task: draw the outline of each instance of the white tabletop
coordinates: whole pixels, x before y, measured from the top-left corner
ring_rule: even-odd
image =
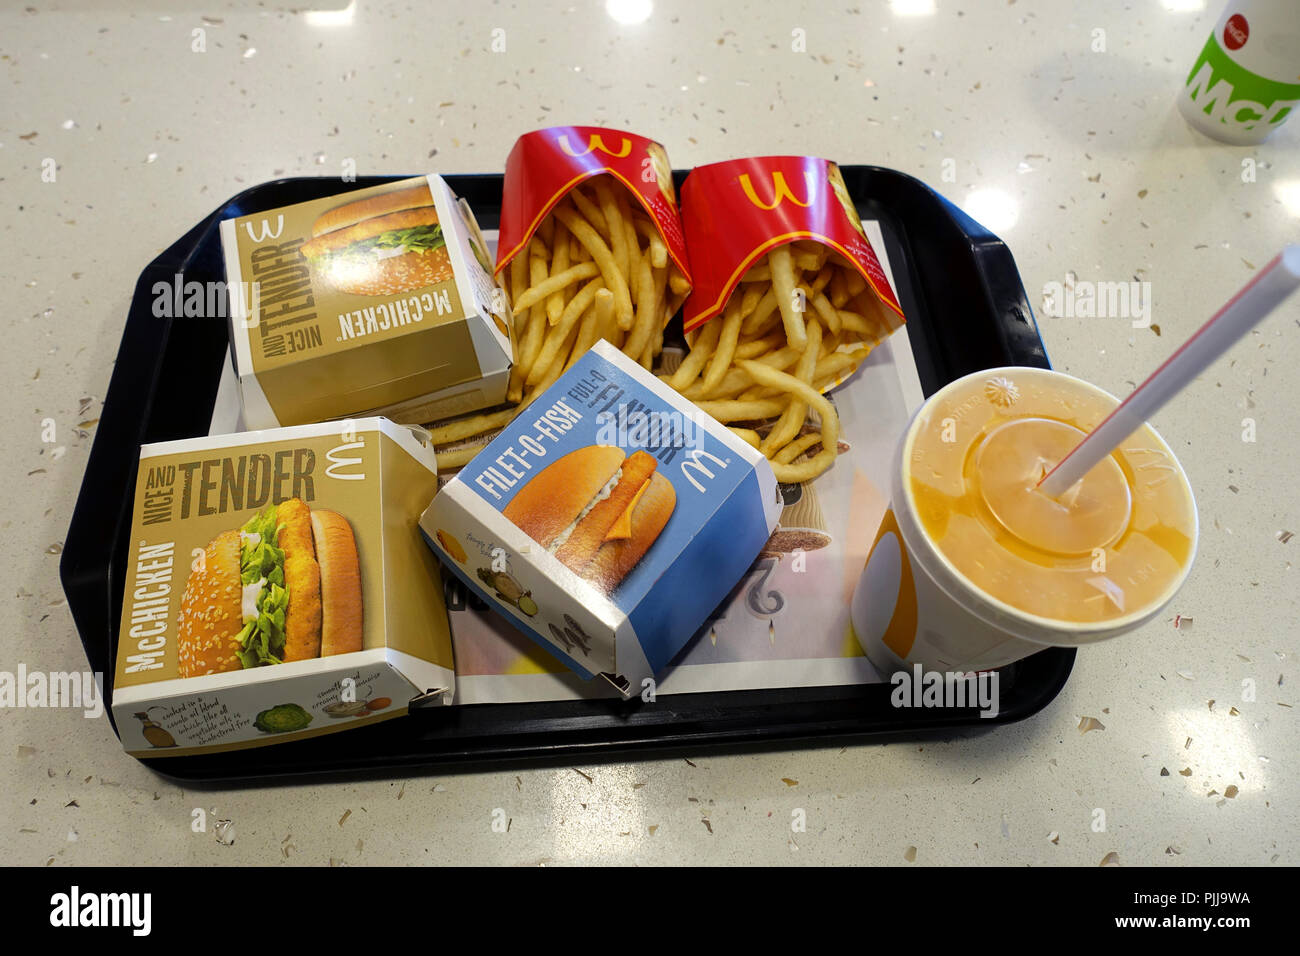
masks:
[[[500,171],[516,135],[563,122],[624,127],[659,138],[678,168],[745,155],[800,152],[896,168],[923,179],[1002,235],[1015,255],[1053,365],[1123,396],[1288,241],[1300,236],[1300,120],[1258,148],[1219,146],[1187,128],[1172,103],[1219,10],[1192,0],[1047,4],[937,0],[860,0],[825,13],[794,12],[788,3],[609,2],[626,20],[653,6],[644,22],[618,23],[601,2],[431,5],[320,0],[321,12],[272,12],[252,0],[204,4],[205,15],[162,12],[172,4],[31,0],[0,12],[0,176],[4,201],[0,274],[8,308],[0,359],[12,412],[4,417],[3,527],[10,536],[0,672],[84,670],[85,660],[57,577],[60,550],[95,430],[136,276],[147,262],[234,192],[282,176],[395,173]],[[669,759],[251,789],[183,790],[122,753],[108,723],[69,709],[0,709],[0,855],[14,863],[706,863],[1297,864],[1295,644],[1300,627],[1300,537],[1295,450],[1299,426],[1300,297],[1292,300],[1154,421],[1190,474],[1201,512],[1198,564],[1167,615],[1127,638],[1082,651],[1066,688],[1042,714],[977,738]],[[1149,282],[1150,329],[1126,317],[1051,318],[1043,306],[1044,287],[1082,282]]]

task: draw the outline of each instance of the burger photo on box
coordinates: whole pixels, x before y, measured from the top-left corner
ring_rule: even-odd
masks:
[[[453,271],[442,229],[428,184],[423,184],[349,202],[329,210],[316,219],[312,229],[313,238],[299,248],[315,275],[340,293],[368,296],[396,295],[452,280]]]
[[[591,445],[572,451],[545,468],[524,484],[501,513],[570,569],[608,594],[613,592],[651,548],[667,524],[676,506],[676,493],[670,481],[657,471],[657,459],[642,450],[628,456],[616,446]]]
[[[301,499],[293,498],[263,510],[238,529],[221,533],[209,543],[187,580],[177,620],[179,675],[182,679],[359,651],[363,642],[363,613],[360,566],[354,534],[348,519],[334,511],[310,509]]]

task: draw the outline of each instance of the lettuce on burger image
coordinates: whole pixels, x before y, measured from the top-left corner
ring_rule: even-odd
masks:
[[[363,649],[363,615],[359,558],[352,529],[346,518],[336,512],[310,509],[300,498],[270,506],[246,522],[241,529],[223,532],[210,542],[199,565],[188,577],[177,620],[179,677],[192,677],[303,660]]]
[[[236,653],[244,668],[281,662],[283,658],[289,593],[285,587],[284,568],[285,555],[283,549],[276,547],[279,534],[276,524],[276,506],[271,506],[245,524],[240,531],[241,615],[247,620],[235,639],[240,646]]]

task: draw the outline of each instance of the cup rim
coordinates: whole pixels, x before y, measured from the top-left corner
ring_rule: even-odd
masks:
[[[1149,620],[1171,601],[1185,582],[1194,564],[1199,548],[1199,516],[1194,491],[1180,461],[1156,429],[1148,422],[1144,422],[1162,449],[1176,465],[1189,495],[1192,526],[1192,545],[1187,562],[1159,597],[1124,615],[1100,621],[1079,622],[1039,615],[1016,607],[989,593],[974,583],[942,552],[928,535],[921,533],[917,535],[928,559],[939,563],[947,575],[959,582],[972,594],[1003,617],[1047,633],[1031,636],[1021,633],[1014,635],[1030,642],[1052,646],[1075,646],[1099,641],[1137,627]],[[909,459],[924,409],[945,393],[972,379],[1001,373],[1042,374],[1066,379],[1118,405],[1120,400],[1102,388],[1075,376],[1054,369],[1029,366],[1000,366],[970,373],[948,383],[926,399],[914,415],[900,443],[897,475],[908,511],[915,516],[917,509],[910,482],[902,481],[902,465]],[[977,608],[969,608],[970,602],[948,595],[981,617]],[[909,540],[908,549],[916,547]]]

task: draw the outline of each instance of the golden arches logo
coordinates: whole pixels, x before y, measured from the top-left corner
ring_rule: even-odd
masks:
[[[774,198],[770,204],[762,201],[755,192],[749,174],[741,174],[739,178],[740,185],[746,196],[753,205],[766,211],[774,210],[784,199],[788,199],[794,204],[804,208],[809,207],[815,197],[816,181],[812,173],[805,170],[804,175],[807,191],[807,198],[805,202],[796,198],[781,171],[775,171],[772,175],[772,183]]]
[[[569,142],[567,134],[561,135],[558,140],[558,144],[565,153],[576,158],[590,153],[594,150],[598,150],[614,158],[626,158],[630,153],[632,145],[630,140],[626,137],[622,138],[620,151],[616,152],[609,149],[604,143],[600,133],[592,133],[588,140],[587,148],[581,152],[576,152]]]

